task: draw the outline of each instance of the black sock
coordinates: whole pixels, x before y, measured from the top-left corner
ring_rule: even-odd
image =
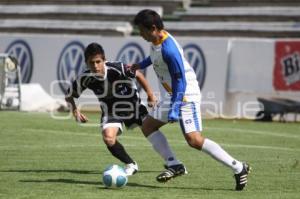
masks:
[[[122,162],[126,164],[132,163],[134,162],[125,150],[125,149],[117,140],[116,143],[112,146],[107,146],[108,150],[112,153],[111,154]]]

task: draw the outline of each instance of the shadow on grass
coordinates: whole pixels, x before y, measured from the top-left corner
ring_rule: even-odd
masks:
[[[162,170],[150,170],[152,171],[148,170],[139,170],[138,173],[155,173],[159,174]]]
[[[132,187],[139,187],[155,189],[170,189],[187,190],[192,190],[199,191],[197,190],[214,191],[235,191],[231,189],[214,188],[202,187],[192,187],[176,186],[172,186],[170,182],[162,184],[160,182],[161,186],[149,185],[140,184],[136,183],[127,183],[126,187],[127,186]]]
[[[19,173],[17,172],[24,173],[65,173],[82,174],[102,174],[102,172],[98,171],[79,170],[75,170],[65,169],[66,170],[61,169],[55,170],[56,169],[45,170],[39,169],[35,169],[37,170],[0,170],[0,172],[15,172]]]
[[[46,169],[48,170],[42,169],[37,169],[33,170],[31,169],[29,170],[0,170],[0,172],[5,172],[28,173],[65,173],[82,174],[102,174],[102,171],[98,171],[80,170],[62,169],[54,170],[56,169]],[[137,173],[157,173],[161,171],[159,171],[142,170]]]
[[[95,171],[81,170],[61,169],[27,169],[29,170],[21,169],[12,169],[10,170],[0,170],[0,172],[15,173],[13,172],[20,173],[66,173],[83,174],[100,174],[103,172],[99,171]],[[155,170],[157,171],[151,170],[153,171],[145,170],[139,170],[139,173],[157,173],[162,171]]]
[[[172,186],[172,182],[169,182],[164,184],[158,183],[158,186],[154,185],[142,184],[130,182],[128,182],[126,186],[131,187],[136,187],[152,189],[169,189],[190,190],[206,190],[211,191],[209,190],[222,191],[235,191],[232,189],[213,188],[207,187],[196,187]],[[70,179],[65,179],[61,178],[63,179],[57,179],[35,180],[21,180],[18,182],[29,183],[56,183],[77,184],[94,185],[101,186],[99,189],[108,189],[103,186],[103,185],[102,181],[86,181]],[[103,173],[99,171],[80,170],[62,169],[57,170],[53,169],[47,170],[38,169],[36,170],[0,170],[0,172],[10,172],[31,173],[63,173],[84,174],[96,174],[100,175]],[[147,170],[145,171],[139,171],[139,173],[156,173],[160,171],[153,171]]]
[[[78,184],[95,185],[102,185],[103,183],[99,181],[85,181],[69,179],[47,179],[45,180],[21,180],[18,182],[33,183],[61,183],[74,184]]]
[[[154,189],[169,189],[188,190],[203,190],[225,191],[234,191],[230,189],[228,189],[210,188],[202,187],[197,187],[171,186],[171,184],[169,183],[165,184],[161,184],[161,186],[151,185],[147,184],[131,183],[130,182],[125,186],[132,187],[138,188],[137,187],[141,188]],[[93,185],[102,186],[97,189],[108,189],[105,187],[104,186],[102,181],[86,181],[70,179],[47,179],[45,180],[21,180],[18,182],[29,183],[57,183],[76,184]],[[113,190],[117,190],[115,189],[110,189]]]

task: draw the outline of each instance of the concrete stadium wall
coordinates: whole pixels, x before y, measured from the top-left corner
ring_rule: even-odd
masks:
[[[187,58],[196,71],[199,83],[202,90],[202,110],[204,116],[215,116],[253,117],[258,109],[255,97],[262,96],[289,96],[300,99],[299,76],[299,54],[300,48],[297,40],[280,42],[275,40],[254,39],[207,38],[187,37],[176,37],[183,47]],[[39,83],[53,97],[63,98],[63,92],[66,84],[61,84],[56,80],[68,80],[85,68],[83,56],[83,49],[89,42],[99,42],[105,48],[107,60],[113,61],[118,60],[127,63],[134,63],[142,60],[149,52],[149,44],[138,37],[109,37],[73,35],[17,34],[0,34],[0,52],[7,52],[17,57],[22,68],[22,78],[24,83]],[[80,101],[87,108],[98,107],[96,99],[90,92],[86,92]],[[151,68],[146,70],[146,76],[155,90],[158,90],[158,84]],[[287,77],[280,76],[282,70],[281,59],[287,58],[291,56],[292,61],[287,61],[287,69],[291,76]],[[285,85],[285,81],[289,81],[289,85]]]
[[[285,39],[231,39],[229,45],[230,50],[228,56],[229,64],[228,83],[228,88],[226,94],[226,101],[227,106],[224,111],[227,117],[235,117],[252,118],[255,116],[256,110],[260,109],[260,105],[256,103],[258,97],[264,97],[268,98],[273,97],[279,97],[297,100],[300,101],[300,39],[295,39],[291,40]],[[245,110],[247,106],[249,111],[245,111]]]

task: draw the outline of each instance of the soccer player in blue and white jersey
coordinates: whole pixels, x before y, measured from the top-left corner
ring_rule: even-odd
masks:
[[[119,62],[110,62],[106,61],[104,51],[101,45],[97,43],[91,43],[86,48],[84,53],[87,66],[87,70],[80,74],[75,81],[73,81],[66,95],[66,100],[69,104],[73,114],[76,120],[82,122],[87,122],[88,120],[86,116],[77,108],[74,98],[79,98],[84,90],[88,89],[92,90],[98,99],[102,112],[101,125],[103,140],[111,154],[125,164],[125,170],[128,175],[134,175],[138,170],[138,165],[128,154],[122,144],[118,141],[117,137],[122,131],[123,124],[127,127],[134,125],[141,126],[144,118],[148,113],[147,109],[141,102],[134,80],[134,77],[143,88],[147,94],[148,98],[148,106],[151,107],[156,103],[156,99],[149,84],[148,83],[142,73],[138,72],[134,73],[127,69],[123,63]],[[157,151],[163,158],[166,154],[170,155],[174,162],[176,159],[169,146],[163,134],[156,134],[161,139],[155,140],[149,140],[155,149],[159,147],[164,150]]]
[[[236,182],[235,190],[243,190],[247,183],[247,178],[250,168],[248,164],[240,162],[230,155],[215,142],[205,137],[201,134],[202,128],[200,105],[201,95],[195,72],[185,58],[181,47],[171,34],[164,29],[163,21],[155,11],[146,9],[139,12],[134,19],[134,23],[138,28],[140,32],[140,36],[151,43],[150,56],[139,63],[131,65],[131,70],[144,69],[149,66],[152,65],[155,72],[162,86],[160,89],[160,95],[161,101],[153,112],[143,122],[142,130],[147,137],[155,137],[155,133],[159,132],[159,128],[169,122],[179,121],[182,132],[188,144],[195,149],[201,150],[220,162],[229,167],[233,170]],[[173,178],[186,172],[185,168],[181,165],[167,165],[167,169],[156,177],[159,182],[165,182]]]

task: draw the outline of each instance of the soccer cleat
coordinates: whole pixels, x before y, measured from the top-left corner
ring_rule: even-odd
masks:
[[[243,168],[241,172],[237,174],[234,175],[236,181],[236,185],[235,190],[240,191],[244,189],[244,188],[247,184],[247,179],[248,175],[250,172],[251,168],[248,164],[244,163],[243,164]]]
[[[134,162],[132,163],[126,164],[124,169],[127,176],[130,176],[135,174],[138,170],[138,166],[136,162]]]
[[[184,165],[183,164],[179,164],[177,165],[173,165],[165,168],[167,169],[164,171],[156,177],[156,180],[159,182],[163,182],[161,183],[167,182],[171,179],[188,173]]]

